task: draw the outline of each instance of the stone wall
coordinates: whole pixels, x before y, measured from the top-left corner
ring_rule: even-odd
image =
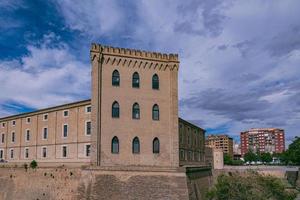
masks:
[[[204,200],[205,198],[206,193],[208,190],[212,185],[213,179],[212,175],[212,171],[210,167],[190,167],[186,168],[187,179],[187,183],[189,194],[189,199],[192,200]]]
[[[59,167],[61,168],[39,168],[35,170],[29,169],[26,172],[24,168],[0,168],[0,199],[7,200],[15,199],[22,200],[32,199],[36,200],[51,199],[106,199],[116,200],[145,199],[156,199],[184,200],[189,198],[187,184],[187,180],[185,172],[175,171],[174,172],[160,171],[144,172],[146,171],[117,171],[98,169],[91,169],[69,168]]]

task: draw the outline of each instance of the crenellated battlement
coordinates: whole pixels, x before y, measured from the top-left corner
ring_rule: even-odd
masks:
[[[115,47],[109,46],[104,46],[100,44],[95,44],[94,42],[91,46],[91,52],[97,53],[102,53],[107,55],[116,56],[126,57],[135,58],[140,58],[144,59],[160,61],[167,62],[179,62],[178,55],[179,54],[168,54],[155,52],[143,51],[134,49],[122,48]]]

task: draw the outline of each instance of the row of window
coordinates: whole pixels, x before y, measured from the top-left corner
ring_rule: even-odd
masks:
[[[69,110],[64,110],[63,113],[63,117],[68,117],[69,115]],[[91,111],[91,106],[87,106],[85,107],[86,113],[90,113]],[[43,117],[43,121],[47,121],[48,119],[48,114],[44,114]],[[26,123],[28,124],[31,123],[31,117],[27,117],[26,119]],[[12,122],[11,120],[11,125],[14,126],[16,125],[16,121],[14,119]],[[5,127],[6,123],[4,121],[2,124],[2,127]]]
[[[115,118],[119,118],[120,116],[120,106],[118,102],[116,100],[112,105],[112,117]],[[132,107],[132,119],[140,119],[140,107],[138,103],[134,103]],[[152,119],[155,120],[159,120],[159,106],[156,104],[154,104],[152,108]]]
[[[67,124],[64,124],[62,129],[62,135],[64,138],[68,137],[69,128]],[[87,135],[91,135],[91,122],[89,121],[87,121],[85,127],[85,134]],[[46,128],[43,128],[42,139],[46,140],[47,138],[48,140],[48,128],[44,127]],[[31,135],[31,133],[29,129],[27,129],[25,133],[25,141],[30,141]],[[11,141],[13,144],[16,140],[16,136],[15,132],[12,132],[11,135]],[[1,143],[5,143],[5,133],[1,134]]]
[[[112,85],[115,86],[120,86],[120,74],[118,70],[114,70],[112,74]],[[139,72],[134,72],[132,76],[132,87],[135,88],[139,88],[140,86],[140,77],[138,73]],[[158,90],[159,88],[159,78],[157,74],[154,74],[152,77],[152,89]]]
[[[111,147],[111,153],[116,154],[120,153],[119,152],[120,145],[118,137],[117,138],[116,136],[112,138]],[[135,137],[132,141],[132,152],[133,154],[137,154],[140,153],[140,142],[138,137]],[[160,153],[160,143],[158,138],[157,137],[153,139],[152,144],[152,151],[155,155],[156,154]]]
[[[187,150],[180,150],[180,160],[185,161],[204,161],[204,153],[202,152],[195,152]]]
[[[60,155],[64,158],[67,158],[68,156],[68,146],[66,145],[62,145],[61,147],[61,151],[62,155]],[[86,144],[84,147],[85,156],[88,157],[90,156],[91,150],[91,146],[90,144]],[[48,151],[47,147],[42,147],[41,150],[41,157],[43,158],[47,158],[48,156]],[[24,149],[24,159],[30,158],[29,157],[29,153],[30,155],[29,149],[30,148],[26,147]],[[2,149],[0,149],[0,159],[4,159],[4,150]],[[10,149],[10,159],[13,159],[14,157],[14,149]]]

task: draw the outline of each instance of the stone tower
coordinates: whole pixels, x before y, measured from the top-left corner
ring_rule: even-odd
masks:
[[[179,62],[177,54],[165,54],[105,46],[98,44],[92,44],[90,52],[92,67],[92,140],[92,163],[99,166],[136,166],[179,167],[178,148],[178,74]],[[159,142],[159,152],[154,152],[154,140],[156,137]],[[153,83],[154,75],[159,86],[153,89]],[[157,111],[153,111],[155,104],[159,110],[159,116],[157,120]],[[138,140],[138,152],[136,149],[136,140]],[[114,81],[119,81],[116,85]],[[115,107],[119,108],[116,112]]]

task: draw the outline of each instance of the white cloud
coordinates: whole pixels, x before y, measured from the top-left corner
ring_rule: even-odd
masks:
[[[116,0],[91,0],[87,1],[77,0],[69,0],[59,1],[54,0],[58,8],[65,19],[67,26],[73,30],[77,30],[90,36],[93,38],[105,35],[108,35],[112,32],[116,32],[120,28],[120,24],[122,20],[122,13],[121,8],[118,4]]]
[[[90,66],[76,59],[66,44],[61,43],[59,48],[50,48],[44,41],[40,46],[26,46],[29,52],[28,55],[24,56],[19,60],[1,61],[0,64],[0,86],[1,84],[0,101],[1,104],[12,102],[17,102],[33,108],[40,108],[74,101],[84,97],[89,99],[90,93]],[[3,116],[8,112],[1,110],[0,115]]]

